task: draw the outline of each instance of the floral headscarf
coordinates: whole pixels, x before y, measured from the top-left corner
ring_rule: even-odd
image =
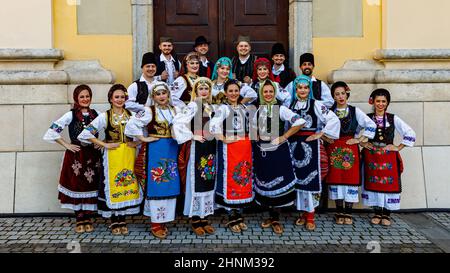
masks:
[[[228,79],[233,79],[232,70],[232,60],[227,57],[222,57],[216,62],[212,75],[211,80],[216,80],[218,77],[218,70],[220,66],[229,66],[230,68],[230,72],[228,76]]]

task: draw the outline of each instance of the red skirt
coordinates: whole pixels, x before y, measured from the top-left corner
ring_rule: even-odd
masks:
[[[59,193],[58,198],[62,204],[77,206],[83,204],[90,205],[97,204],[98,189],[101,169],[101,155],[100,151],[91,146],[81,146],[79,152],[75,153],[68,151],[65,152],[59,183]]]
[[[327,179],[327,185],[338,185],[359,186],[361,185],[360,172],[360,158],[359,149],[358,145],[349,145],[345,143],[353,137],[343,137],[335,141],[327,146],[327,151],[330,161],[330,168]]]
[[[370,191],[384,193],[401,193],[401,181],[400,176],[403,170],[403,164],[399,152],[386,151],[382,148],[376,146],[373,150],[363,149],[364,169],[364,186],[365,190]]]

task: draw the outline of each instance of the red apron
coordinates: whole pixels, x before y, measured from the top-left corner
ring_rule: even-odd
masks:
[[[401,193],[401,184],[400,175],[403,170],[402,160],[399,152],[386,151],[382,148],[376,147],[372,150],[363,149],[364,165],[364,188],[369,191],[385,193]]]
[[[232,201],[236,201],[249,199],[253,197],[252,164],[252,146],[250,140],[245,139],[227,145],[227,172],[226,199]]]
[[[350,136],[345,136],[335,141],[327,146],[327,151],[330,161],[330,168],[327,179],[327,185],[339,185],[358,186],[361,184],[360,177],[360,168],[359,149],[358,145],[347,145],[346,142],[353,137]]]

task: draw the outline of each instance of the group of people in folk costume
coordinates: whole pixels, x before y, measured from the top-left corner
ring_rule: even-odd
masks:
[[[396,115],[387,112],[391,97],[386,89],[377,89],[372,92],[369,102],[373,107],[373,112],[367,115],[358,108],[348,104],[350,89],[345,82],[336,82],[330,88],[312,75],[315,64],[313,55],[307,52],[300,57],[300,68],[302,75],[297,76],[287,67],[284,47],[278,43],[272,47],[272,61],[252,55],[249,37],[239,37],[237,48],[238,55],[232,59],[223,56],[214,64],[206,58],[209,42],[202,36],[195,40],[195,51],[187,54],[181,63],[172,55],[173,43],[170,38],[161,38],[160,45],[161,55],[157,56],[151,52],[144,54],[142,61],[142,76],[127,89],[121,84],[114,84],[108,92],[109,110],[102,114],[91,109],[92,91],[86,84],[76,87],[73,93],[74,108],[52,124],[43,138],[50,142],[56,142],[66,148],[58,189],[62,207],[76,211],[76,233],[90,232],[94,230],[92,219],[96,213],[111,220],[110,228],[113,235],[129,234],[125,216],[141,214],[150,217],[151,232],[156,238],[165,239],[169,233],[167,223],[175,220],[177,207],[182,207],[184,216],[189,217],[193,232],[199,236],[215,233],[215,229],[209,218],[219,207],[228,211],[227,225],[232,232],[239,233],[248,228],[243,215],[243,209],[255,203],[270,215],[260,223],[263,228],[271,228],[277,234],[283,234],[283,225],[280,221],[280,208],[293,206],[301,213],[295,223],[311,231],[315,229],[315,211],[324,192],[336,203],[335,224],[352,224],[352,205],[359,202],[359,188],[362,184],[362,204],[375,208],[371,224],[391,225],[390,211],[400,209],[401,177],[403,166],[399,151],[406,146],[414,146],[415,132]],[[400,146],[393,145],[395,130],[402,136]],[[61,134],[66,125],[69,129],[70,141],[64,140]]]

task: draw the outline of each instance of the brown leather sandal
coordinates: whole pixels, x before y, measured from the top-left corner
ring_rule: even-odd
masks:
[[[84,226],[85,232],[90,233],[94,231],[94,228],[92,220],[86,220]]]
[[[300,226],[302,226],[306,224],[306,213],[302,213],[297,220],[296,219],[295,225]]]
[[[83,221],[79,222],[77,222],[75,228],[75,232],[79,234],[81,234],[85,232],[86,232],[84,225],[85,222]]]
[[[120,224],[119,222],[121,234],[123,235],[127,235],[129,234],[129,230],[127,226],[127,223],[125,222],[121,222]]]
[[[381,223],[382,217],[381,215],[374,215],[371,219],[371,221],[370,222],[375,225],[379,225]]]
[[[272,221],[271,223],[272,229],[274,233],[279,235],[283,234],[284,230],[282,224],[278,221]]]
[[[236,220],[232,221],[231,221],[226,224],[233,233],[241,233],[241,228],[238,221]]]
[[[272,219],[270,218],[269,218],[265,220],[261,223],[261,227],[263,228],[267,228],[271,227],[272,223]]]
[[[210,224],[208,220],[201,220],[201,223],[204,225],[202,226],[204,230],[207,234],[211,234],[211,235],[215,233],[215,231],[214,227]]]
[[[381,224],[384,226],[390,226],[392,225],[391,218],[389,216],[383,215],[381,220]]]
[[[353,224],[353,220],[352,215],[348,214],[344,214],[343,217],[344,215],[344,224],[347,225],[351,225]]]
[[[195,221],[192,221],[191,224],[192,229],[197,236],[203,236],[207,233],[206,232],[202,226],[200,225],[199,224],[202,222],[199,220]],[[198,224],[198,225],[199,226],[194,226],[194,224]]]
[[[110,225],[109,228],[111,229],[111,233],[116,236],[121,235],[121,228],[119,224],[118,223],[114,223]]]
[[[335,216],[335,223],[339,225],[343,225],[345,221],[344,217],[342,213],[337,213]]]
[[[244,219],[242,218],[238,218],[237,220],[241,231],[245,231],[248,230],[248,226],[244,223]]]

